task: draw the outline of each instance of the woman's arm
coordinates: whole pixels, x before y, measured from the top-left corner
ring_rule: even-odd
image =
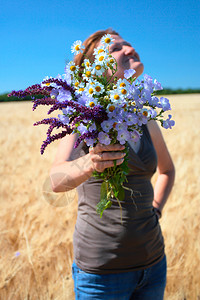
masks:
[[[124,149],[124,146],[118,144],[105,146],[105,145],[98,144],[93,148],[90,149],[89,153],[85,155],[74,160],[73,161],[72,156],[74,149],[74,145],[78,137],[77,133],[72,135],[69,135],[63,138],[60,143],[57,152],[54,162],[50,171],[50,176],[52,188],[53,192],[63,192],[68,191],[76,187],[88,179],[92,174],[94,170],[101,172],[106,168],[115,166],[113,160],[116,160],[117,165],[122,164],[125,153],[119,152]]]
[[[172,160],[166,145],[158,124],[154,121],[150,121],[148,124],[148,128],[157,154],[158,162],[157,170],[158,172],[158,177],[155,186],[154,191],[154,195],[153,206],[161,211],[162,211],[163,208],[172,189],[174,183],[175,175],[175,168]]]

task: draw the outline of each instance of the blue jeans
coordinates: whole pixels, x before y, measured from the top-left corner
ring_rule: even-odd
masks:
[[[164,292],[166,284],[166,271],[167,267],[166,262],[166,256],[159,262],[151,267],[142,270],[119,273],[115,274],[101,274],[103,275],[87,273],[82,270],[73,262],[72,267],[72,274],[74,282],[75,299],[87,300],[90,299],[96,300],[100,299],[113,300],[158,300],[162,300],[164,296]]]

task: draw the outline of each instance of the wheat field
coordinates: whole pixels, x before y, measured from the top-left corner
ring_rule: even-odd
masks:
[[[75,190],[67,193],[59,194],[52,193],[49,184],[48,173],[56,152],[57,142],[48,146],[43,156],[40,155],[40,146],[45,137],[46,128],[44,125],[36,127],[31,126],[34,122],[46,117],[47,108],[42,107],[32,112],[32,102],[0,103],[0,139],[1,143],[0,156],[1,160],[0,169],[1,178],[0,193],[0,296],[0,300],[47,300],[51,299],[58,300],[74,299],[73,290],[73,282],[71,276],[71,265],[73,258],[72,237],[76,219],[77,203],[77,198]],[[192,95],[174,95],[168,96],[171,102],[173,118],[176,122],[176,126],[171,130],[162,130],[176,168],[176,178],[174,188],[164,209],[162,218],[160,222],[165,240],[168,267],[167,286],[165,294],[165,300],[200,300],[200,198],[199,194],[200,180],[200,161],[199,157],[200,141],[199,137],[200,131],[199,121],[200,109],[200,93]]]

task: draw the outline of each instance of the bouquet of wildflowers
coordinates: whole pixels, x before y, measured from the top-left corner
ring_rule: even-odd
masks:
[[[121,207],[120,203],[124,198],[124,189],[127,189],[123,184],[126,180],[126,176],[128,173],[128,152],[127,141],[130,140],[137,142],[142,134],[141,126],[151,120],[158,120],[164,128],[172,128],[175,123],[169,114],[167,119],[163,119],[163,113],[171,109],[170,104],[168,99],[163,97],[159,98],[155,96],[155,92],[162,89],[161,84],[147,75],[140,81],[134,78],[135,71],[131,69],[124,71],[124,79],[115,77],[117,70],[117,63],[114,57],[109,54],[109,46],[114,42],[110,34],[102,37],[100,46],[94,50],[94,55],[95,59],[93,63],[86,57],[81,67],[77,66],[73,61],[69,62],[66,66],[64,75],[60,75],[55,78],[47,77],[41,83],[29,87],[23,91],[14,91],[8,96],[13,96],[24,97],[30,94],[33,98],[33,111],[40,105],[50,105],[49,114],[57,109],[60,113],[57,118],[46,118],[33,125],[48,124],[47,137],[41,147],[41,155],[43,153],[48,144],[69,134],[78,133],[79,136],[75,144],[75,149],[83,140],[88,147],[92,147],[99,143],[106,145],[117,143],[125,146],[126,155],[124,161],[121,165],[106,169],[102,173],[94,172],[95,178],[101,178],[103,182],[101,188],[101,199],[97,206],[97,212],[102,216],[103,211],[112,205],[112,199],[116,198]],[[84,48],[81,41],[77,40],[72,46],[72,52],[75,54],[82,52]],[[60,133],[52,134],[53,129],[61,129]],[[109,68],[111,71],[111,75],[106,74]],[[43,99],[37,99],[39,95],[43,95]]]

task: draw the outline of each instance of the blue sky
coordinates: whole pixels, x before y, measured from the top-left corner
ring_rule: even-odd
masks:
[[[200,0],[170,0],[166,1],[130,0],[125,1],[117,0],[84,1],[50,0],[19,1],[0,0],[0,34],[1,38],[0,57],[0,94],[13,90],[23,89],[30,85],[41,82],[46,75],[53,76],[63,73],[66,60],[71,60],[73,57],[70,51],[71,44],[78,39],[84,40],[93,32],[110,27],[119,32],[121,36],[132,44],[138,52],[145,67],[145,72],[160,81],[164,87],[179,88],[200,88],[199,72],[200,68]]]

